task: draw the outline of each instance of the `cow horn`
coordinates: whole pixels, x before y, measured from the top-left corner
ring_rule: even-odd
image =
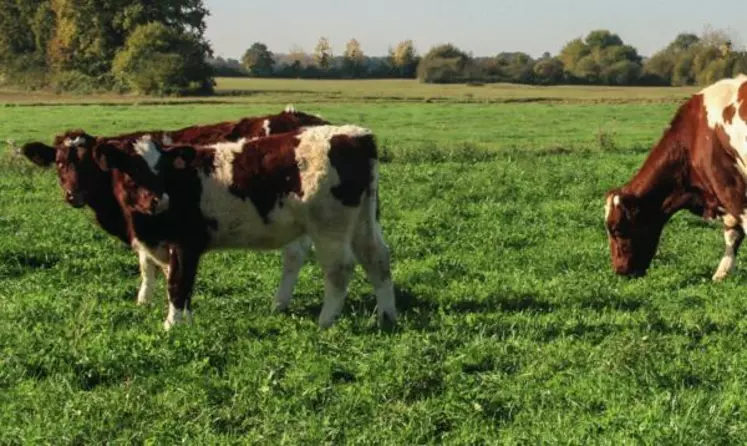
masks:
[[[288,113],[295,113],[296,111],[295,107],[291,104],[288,104],[285,109],[285,112]]]

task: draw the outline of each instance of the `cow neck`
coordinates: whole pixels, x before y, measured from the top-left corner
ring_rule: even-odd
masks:
[[[656,146],[637,173],[622,191],[636,196],[642,207],[649,211],[657,214],[666,221],[675,213],[681,209],[686,208],[693,210],[694,205],[693,201],[694,195],[687,185],[690,174],[689,157],[687,152],[679,141],[675,141],[669,131]]]
[[[87,188],[87,204],[93,211],[97,221],[105,231],[115,236],[128,245],[130,241],[130,237],[122,210],[114,194],[114,181],[112,173],[95,168],[92,180]]]

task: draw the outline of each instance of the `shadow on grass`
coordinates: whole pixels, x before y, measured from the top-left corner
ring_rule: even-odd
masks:
[[[59,256],[46,252],[30,252],[2,251],[0,254],[0,277],[15,278],[40,270],[50,269],[60,262]]]

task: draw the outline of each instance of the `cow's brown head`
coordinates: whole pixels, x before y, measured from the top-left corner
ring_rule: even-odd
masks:
[[[115,176],[114,192],[119,201],[132,211],[148,215],[158,214],[168,209],[169,203],[169,197],[165,190],[165,182],[160,170],[162,150],[159,145],[146,136],[136,141],[101,141],[93,149],[93,159],[102,171],[112,171]]]
[[[329,125],[331,123],[320,116],[307,113],[298,110],[293,106],[288,104],[281,115],[285,115],[291,117],[294,123],[298,127]]]
[[[639,277],[645,275],[648,268],[656,251],[666,218],[654,209],[650,209],[635,195],[625,193],[618,189],[614,189],[606,194],[605,201],[605,223],[607,231],[613,268],[616,273],[625,276]]]
[[[25,144],[21,149],[23,154],[34,163],[42,167],[47,167],[55,163],[58,175],[59,182],[66,200],[71,205],[77,208],[85,205],[89,187],[96,187],[96,183],[100,182],[99,172],[92,159],[91,152],[97,139],[81,130],[73,130],[54,138],[53,147],[40,142],[33,142]]]

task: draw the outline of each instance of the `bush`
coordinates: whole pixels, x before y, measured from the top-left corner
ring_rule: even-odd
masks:
[[[174,30],[161,23],[154,22],[137,27],[127,41],[124,48],[117,54],[114,60],[112,71],[116,79],[136,92],[143,94],[176,95],[213,93],[212,69],[206,62],[206,50],[196,36]]]

